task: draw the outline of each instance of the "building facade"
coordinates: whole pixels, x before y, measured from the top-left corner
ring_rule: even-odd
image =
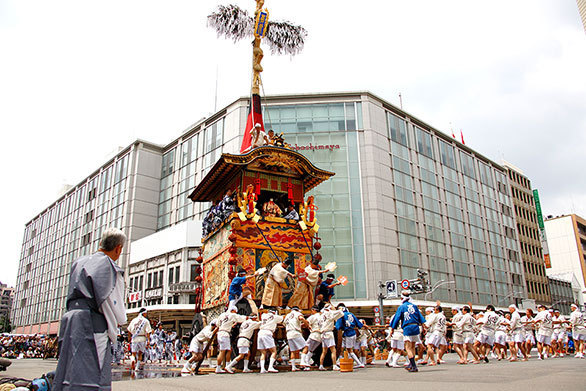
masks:
[[[547,240],[551,261],[551,268],[547,269],[547,274],[551,276],[562,274],[571,274],[575,277],[580,286],[580,293],[579,301],[582,306],[586,298],[586,294],[582,292],[586,291],[586,220],[579,216],[572,214],[555,217],[550,217],[545,220],[545,228],[547,235]]]
[[[568,315],[571,313],[570,305],[576,302],[576,297],[577,297],[572,280],[567,279],[562,275],[558,275],[554,276],[547,276],[550,289],[552,302],[551,303],[552,307],[559,309],[563,315]]]
[[[8,286],[0,282],[0,319],[10,319],[10,317],[13,305],[14,288]]]
[[[57,333],[61,317],[65,308],[71,262],[80,256],[96,251],[101,234],[105,228],[112,226],[122,229],[131,242],[156,231],[157,213],[160,185],[161,147],[144,142],[138,141],[122,150],[77,185],[71,188],[51,205],[26,224],[18,272],[12,323],[17,333]],[[118,262],[121,267],[126,268],[130,248],[126,245]]]
[[[323,260],[337,262],[336,274],[348,276],[349,284],[336,288],[336,298],[374,304],[378,293],[378,280],[416,278],[417,269],[428,270],[431,283],[446,282],[430,298],[449,302],[503,305],[515,298],[526,297],[525,276],[516,228],[513,197],[505,168],[422,121],[368,92],[272,96],[263,98],[265,128],[283,132],[286,141],[292,148],[304,154],[318,167],[337,174],[312,191],[316,201]],[[151,244],[141,247],[150,237],[202,219],[210,204],[192,203],[187,197],[223,152],[239,153],[248,110],[248,98],[239,98],[210,117],[191,126],[169,144],[160,146],[139,140],[123,150],[26,225],[17,284],[16,310],[12,319],[20,332],[56,332],[64,308],[70,264],[77,257],[95,250],[101,231],[110,224],[122,228],[131,240],[119,262],[126,270],[129,312],[140,306],[188,306],[193,254],[200,242],[200,234],[192,230],[189,239],[164,249]]]
[[[534,300],[538,304],[551,304],[550,284],[547,277],[543,251],[540,240],[540,235],[538,223],[538,216],[530,180],[525,176],[521,170],[506,162],[502,164],[506,169],[509,180],[511,193],[513,200],[517,234],[519,239],[527,290],[528,298]]]

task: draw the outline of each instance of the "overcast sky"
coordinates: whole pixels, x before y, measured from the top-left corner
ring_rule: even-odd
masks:
[[[368,90],[398,106],[401,92],[405,110],[444,132],[463,130],[466,144],[495,161],[504,159],[522,169],[540,192],[545,215],[576,213],[586,217],[586,38],[575,0],[494,0],[490,1],[450,0],[320,0],[265,0],[272,20],[285,19],[305,26],[309,33],[305,49],[300,55],[276,57],[265,51],[263,79],[266,94]],[[15,284],[25,223],[55,201],[62,184],[75,184],[99,167],[118,146],[125,146],[138,138],[164,144],[172,140],[191,124],[213,112],[216,78],[218,73],[218,109],[250,91],[250,43],[225,40],[206,27],[206,15],[219,4],[235,3],[253,13],[254,0],[92,1],[0,0],[0,129],[5,140],[0,157],[3,169],[2,213],[2,248],[0,281]]]

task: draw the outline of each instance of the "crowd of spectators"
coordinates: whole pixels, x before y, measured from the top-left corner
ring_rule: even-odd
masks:
[[[53,358],[57,356],[57,338],[39,334],[26,335],[16,334],[0,334],[0,357],[11,359],[32,358]]]

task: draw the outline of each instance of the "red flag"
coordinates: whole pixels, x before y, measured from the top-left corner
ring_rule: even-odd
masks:
[[[264,124],[262,119],[261,102],[259,94],[253,94],[249,107],[249,112],[241,146],[240,153],[245,153],[251,150],[252,143],[251,130],[256,123],[259,123],[263,132],[264,132]]]
[[[465,143],[462,131],[461,129],[461,136],[462,144],[466,145],[465,144]]]
[[[453,131],[453,128],[452,131],[452,136],[455,140],[456,138],[456,137]]]

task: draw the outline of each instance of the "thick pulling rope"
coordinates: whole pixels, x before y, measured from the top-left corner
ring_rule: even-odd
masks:
[[[260,227],[259,227],[257,223],[255,223],[256,226],[259,231],[263,237],[269,247],[275,256],[278,261],[281,262],[282,262],[281,260],[276,253],[272,247],[269,241],[268,241]]]

